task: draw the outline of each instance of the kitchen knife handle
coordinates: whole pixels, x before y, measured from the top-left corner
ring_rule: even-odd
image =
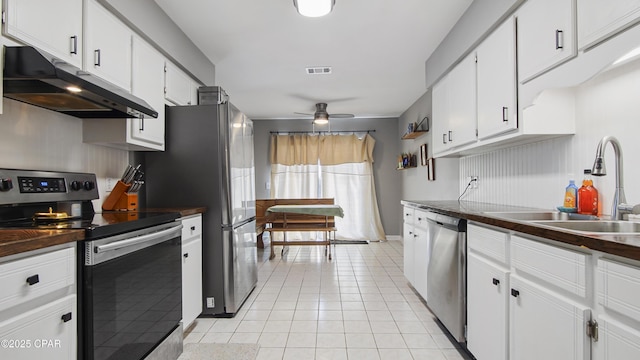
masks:
[[[100,49],[96,49],[95,51],[94,49],[94,65],[97,66],[101,66],[101,51]]]
[[[78,52],[78,37],[75,35],[70,37],[71,43],[71,47],[70,54],[72,54],[76,55]]]

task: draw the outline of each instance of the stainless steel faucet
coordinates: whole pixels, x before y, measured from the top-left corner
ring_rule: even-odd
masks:
[[[605,136],[600,141],[597,147],[596,156],[592,170],[592,175],[597,176],[602,176],[606,175],[606,169],[604,161],[604,154],[607,143],[611,143],[614,150],[614,154],[616,159],[616,164],[615,185],[616,187],[612,205],[611,216],[612,220],[623,220],[623,214],[619,209],[619,205],[626,205],[626,199],[623,186],[623,159],[621,146],[618,140],[612,136]]]

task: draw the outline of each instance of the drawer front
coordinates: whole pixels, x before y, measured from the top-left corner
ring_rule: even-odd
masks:
[[[584,298],[586,297],[586,261],[587,255],[535,241],[516,236],[511,236],[511,257],[512,267],[519,272],[523,272],[538,278],[543,281],[575,294]]]
[[[474,225],[475,224],[469,224],[467,228],[467,243],[470,250],[488,257],[503,264],[507,264],[507,235],[506,233]]]
[[[76,359],[77,317],[75,295],[70,295],[61,299],[57,300],[14,317],[0,323],[0,338],[3,342],[0,351],[3,359],[30,359],[65,360]]]
[[[195,216],[186,217],[181,219],[183,224],[182,235],[182,239],[183,241],[197,236],[201,236],[202,232],[202,215],[193,215]]]
[[[596,284],[598,302],[607,309],[612,310],[621,314],[632,318],[637,321],[640,321],[640,268],[604,259],[599,259],[597,263]]]
[[[0,304],[0,311],[16,305],[69,286],[73,285],[75,280],[75,248],[66,248],[60,250],[0,264]]]
[[[409,207],[405,206],[403,209],[403,219],[405,223],[413,224],[414,222],[414,208]]]
[[[422,227],[420,228],[426,229],[427,225],[427,212],[425,211],[416,209],[415,211],[414,209],[414,222],[415,226]]]

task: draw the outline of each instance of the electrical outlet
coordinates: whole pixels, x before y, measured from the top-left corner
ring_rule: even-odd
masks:
[[[105,191],[107,192],[111,192],[119,179],[113,178],[106,178],[106,187]]]
[[[478,176],[471,176],[470,179],[471,184],[471,188],[475,189],[478,188]]]

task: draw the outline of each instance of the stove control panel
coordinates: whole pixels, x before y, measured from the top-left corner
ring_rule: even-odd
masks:
[[[87,173],[80,173],[22,170],[9,169],[0,169],[0,205],[48,202],[65,202],[89,200],[94,200],[99,198],[98,190],[96,184],[97,182],[95,174]]]

